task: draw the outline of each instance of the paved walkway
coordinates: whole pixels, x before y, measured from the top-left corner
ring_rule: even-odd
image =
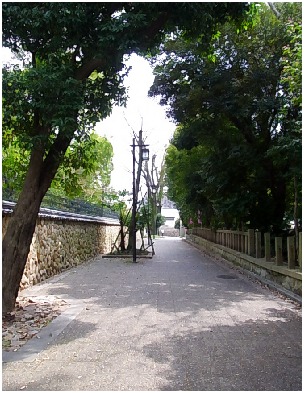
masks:
[[[91,263],[77,267],[27,291],[32,295],[57,295],[71,302],[71,307],[41,332],[40,339],[34,338],[18,351],[5,358],[3,365],[3,390],[70,390],[122,391],[177,390],[228,390],[301,390],[301,321],[299,312],[293,303],[280,298],[218,261],[213,261],[185,242],[179,239],[161,238],[155,242],[156,254],[153,259],[142,259],[136,264],[129,261],[97,258]]]

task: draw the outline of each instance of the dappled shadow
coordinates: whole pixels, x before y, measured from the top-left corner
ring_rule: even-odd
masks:
[[[148,331],[146,337],[139,337],[133,341],[129,350],[122,346],[108,352],[106,343],[95,343],[95,348],[83,346],[80,352],[68,359],[65,358],[64,339],[56,344],[62,346],[57,352],[58,359],[52,358],[49,364],[35,365],[35,371],[28,364],[29,377],[21,373],[20,377],[6,386],[7,390],[43,390],[60,391],[64,390],[109,391],[115,390],[146,391],[150,390],[171,391],[292,391],[301,390],[301,345],[296,339],[287,341],[284,333],[291,329],[288,320],[269,321],[257,320],[248,321],[230,326],[211,326],[207,328],[168,331],[164,329],[155,337]],[[74,332],[71,327],[68,333]],[[99,352],[97,348],[103,348]]]
[[[154,307],[156,301],[159,312],[181,312],[185,311],[194,312],[203,308],[210,309],[217,309],[238,301],[251,297],[255,298],[261,296],[261,289],[233,271],[234,279],[220,278],[232,272],[226,267],[220,267],[211,260],[203,256],[196,250],[182,242],[174,241],[167,242],[164,238],[156,242],[163,247],[152,260],[141,260],[135,264],[127,260],[115,260],[96,258],[94,262],[88,265],[78,267],[65,276],[63,280],[58,280],[47,288],[47,293],[68,298],[78,299],[109,308],[122,308],[146,304]],[[178,248],[179,243],[184,244]]]
[[[16,351],[12,352],[3,352],[2,357],[2,365],[3,369],[9,367],[12,362],[27,361],[25,362],[38,361],[42,357],[42,358],[46,355],[40,355],[45,351],[49,351],[54,345],[57,346],[63,344],[69,344],[70,342],[84,339],[96,330],[96,323],[78,321],[74,321],[68,316],[63,313],[56,318],[48,325],[43,328],[20,348]],[[59,358],[60,360],[65,356],[61,350],[59,352]],[[69,332],[66,336],[65,332]]]
[[[51,294],[81,304],[81,311],[48,348],[39,355],[32,378],[26,374],[16,382],[6,382],[9,389],[19,389],[21,382],[29,390],[105,390],[300,390],[301,366],[301,321],[294,304],[276,297],[269,291],[235,271],[213,261],[183,242],[162,240],[157,243],[156,256],[151,260],[140,260],[135,264],[127,260],[115,260],[96,258],[92,263],[80,266],[36,289],[36,293]],[[15,381],[6,374],[11,371],[7,366],[5,371],[6,381]]]
[[[198,390],[202,391],[211,390],[253,390],[301,390],[301,346],[299,341],[295,340],[286,342],[286,337],[276,334],[279,330],[286,332],[291,328],[288,321],[271,322],[253,321],[233,326],[215,326],[209,329],[197,331],[189,331],[185,334],[176,334],[169,337],[164,337],[163,340],[145,345],[144,350],[145,354],[155,362],[166,366],[164,371],[160,372],[159,379],[164,382],[157,388],[161,390]]]

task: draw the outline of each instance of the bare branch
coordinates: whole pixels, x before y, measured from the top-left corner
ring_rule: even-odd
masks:
[[[267,2],[267,4],[268,4],[270,8],[278,19],[282,16],[281,15],[280,13],[275,6],[273,2]]]

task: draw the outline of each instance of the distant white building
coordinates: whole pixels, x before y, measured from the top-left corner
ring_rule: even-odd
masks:
[[[166,221],[164,225],[170,227],[170,228],[174,228],[175,222],[178,218],[179,220],[179,213],[177,209],[176,210],[176,205],[172,202],[165,196],[164,196],[162,200],[161,215],[165,217],[166,219]]]

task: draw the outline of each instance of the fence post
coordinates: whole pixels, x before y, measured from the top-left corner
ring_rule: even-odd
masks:
[[[290,269],[294,269],[295,267],[295,237],[293,236],[289,236],[291,237],[287,237],[287,243],[288,261],[288,268]]]
[[[248,253],[250,256],[254,256],[255,251],[254,248],[254,229],[248,229]]]
[[[241,238],[241,253],[244,253],[245,247],[244,239],[245,239],[243,232],[242,231]]]
[[[245,248],[244,253],[247,254],[248,254],[248,233],[246,233],[244,237],[245,243]]]
[[[282,247],[282,237],[275,237],[275,255],[276,265],[278,265],[278,266],[283,264]]]
[[[298,253],[298,262],[300,270],[301,272],[302,270],[302,232],[299,232],[299,236]]]
[[[242,253],[246,254],[244,253],[246,253],[246,249],[247,235],[246,236],[245,232],[243,232],[243,237],[242,235],[243,239],[243,246]]]
[[[267,262],[271,261],[271,254],[270,237],[270,233],[265,233],[264,236],[265,255],[265,259]]]
[[[260,233],[259,231],[255,233],[256,245],[256,258],[261,258],[261,231]]]

